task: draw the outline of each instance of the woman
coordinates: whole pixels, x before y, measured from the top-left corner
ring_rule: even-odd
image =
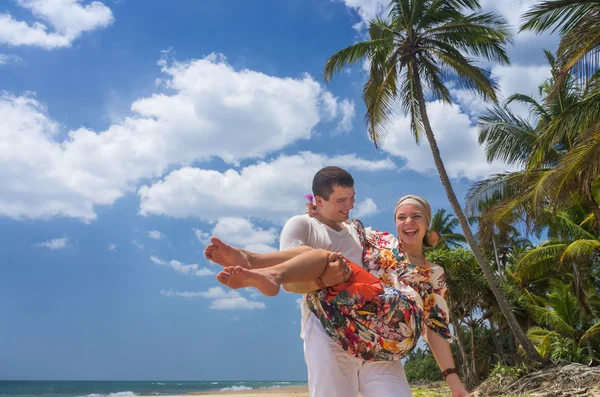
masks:
[[[425,200],[417,196],[405,196],[398,201],[394,213],[399,240],[387,233],[364,228],[358,220],[354,222],[362,237],[364,268],[348,262],[351,271],[348,279],[342,284],[309,294],[308,307],[318,317],[327,333],[347,352],[364,360],[397,360],[403,358],[416,346],[419,336],[423,336],[428,343],[454,396],[468,396],[455,368],[448,340],[451,336],[448,329],[448,309],[445,301],[446,289],[443,269],[426,261],[423,251],[424,247],[433,245],[433,234],[428,229],[431,218],[431,208]],[[262,269],[247,269],[241,266],[228,266],[219,281],[233,288],[254,286],[266,295],[276,295],[281,284],[315,280],[320,276],[328,262],[342,259],[340,254],[303,247],[262,256],[273,261],[273,265]],[[206,257],[220,264],[218,246],[212,245],[205,250]]]

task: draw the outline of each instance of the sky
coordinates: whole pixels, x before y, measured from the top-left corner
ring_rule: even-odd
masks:
[[[304,195],[310,192],[313,173],[326,165],[338,165],[353,173],[358,200],[352,216],[379,229],[393,230],[392,213],[396,200],[407,193],[425,196],[434,209],[450,208],[426,143],[416,146],[405,115],[396,113],[379,150],[367,138],[361,94],[366,75],[361,65],[345,70],[325,84],[321,72],[329,55],[365,38],[365,21],[383,12],[386,0],[262,0],[231,2],[219,0],[192,1],[140,0],[5,0],[0,3],[0,305],[0,379],[105,380],[306,380],[297,295],[284,292],[274,298],[264,298],[252,289],[233,291],[221,288],[214,276],[220,269],[201,255],[211,233],[222,236],[226,241],[261,253],[276,250],[281,229],[289,217],[304,212]],[[487,105],[471,93],[449,85],[456,105],[428,102],[428,112],[444,161],[460,200],[475,181],[511,168],[501,163],[488,163],[477,141],[476,119]],[[556,36],[520,33],[509,50],[511,66],[484,63],[500,87],[502,98],[517,92],[535,95],[539,84],[550,74],[541,49],[556,49]],[[514,26],[534,0],[481,0],[485,10],[499,12]],[[514,108],[526,117],[526,109]]]

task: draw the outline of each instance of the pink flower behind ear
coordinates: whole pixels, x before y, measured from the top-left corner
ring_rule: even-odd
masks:
[[[312,194],[306,194],[304,197],[309,201],[307,202],[313,203],[314,199],[314,195]]]

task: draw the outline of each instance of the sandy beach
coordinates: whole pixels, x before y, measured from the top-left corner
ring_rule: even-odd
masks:
[[[234,397],[240,396],[247,397],[260,397],[264,396],[275,397],[309,397],[308,388],[307,384],[302,386],[294,386],[273,388],[236,391],[225,391],[199,392],[191,393],[187,395],[177,396],[169,396],[172,397],[191,397],[195,396]],[[450,392],[445,383],[441,382],[434,382],[423,385],[411,385],[413,396],[426,397],[436,397],[449,396]],[[156,397],[154,396],[139,396],[142,397]]]
[[[277,397],[309,397],[308,386],[304,386],[295,386],[261,389],[234,391],[224,391],[202,392],[191,393],[187,395],[177,396],[169,396],[172,397],[182,397],[203,396],[234,397],[238,396],[251,397],[260,397],[264,396]],[[138,396],[141,397],[156,397],[154,396]]]

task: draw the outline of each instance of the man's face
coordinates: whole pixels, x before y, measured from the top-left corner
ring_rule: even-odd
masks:
[[[349,219],[349,212],[354,208],[355,196],[354,187],[343,187],[336,185],[328,201],[319,196],[316,197],[317,211],[324,219],[333,222],[343,222]]]

